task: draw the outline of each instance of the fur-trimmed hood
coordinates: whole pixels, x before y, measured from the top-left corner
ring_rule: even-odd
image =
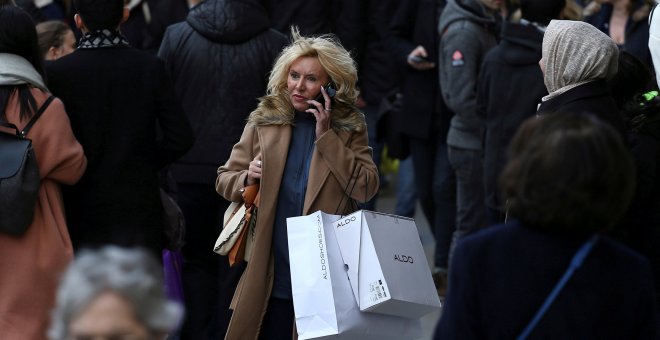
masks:
[[[282,96],[268,95],[260,98],[258,106],[250,115],[248,119],[248,124],[256,126],[277,125],[294,125],[294,109],[288,99]],[[361,132],[366,129],[366,122],[364,116],[355,106],[334,100],[332,109],[331,128],[335,131]]]

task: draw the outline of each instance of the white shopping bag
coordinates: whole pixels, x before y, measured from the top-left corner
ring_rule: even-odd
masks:
[[[332,224],[339,216],[326,214],[319,211],[310,215],[291,218],[287,218],[287,224],[292,290],[297,332],[300,340],[313,338],[366,340],[371,339],[415,339],[421,337],[421,325],[419,320],[361,312],[354,298],[334,232],[330,229]]]
[[[343,260],[346,265],[353,293],[362,311],[394,315],[411,318],[418,318],[440,308],[441,304],[430,271],[414,220],[410,218],[362,210],[341,218],[333,223],[333,229],[337,237]]]

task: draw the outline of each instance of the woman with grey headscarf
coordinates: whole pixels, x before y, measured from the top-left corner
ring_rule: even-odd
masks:
[[[594,114],[611,125],[625,137],[624,125],[614,101],[608,91],[606,80],[614,76],[617,71],[618,55],[618,48],[611,38],[593,26],[584,22],[564,20],[552,20],[548,26],[544,35],[542,47],[542,58],[539,63],[544,74],[544,81],[549,94],[543,98],[537,113],[542,114],[554,112],[581,113],[586,112]]]

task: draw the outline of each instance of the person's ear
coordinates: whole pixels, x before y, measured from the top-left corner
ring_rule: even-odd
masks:
[[[51,46],[46,53],[45,59],[48,60],[55,60],[59,58],[60,56],[60,49],[57,48],[53,46]]]
[[[128,19],[130,15],[130,10],[126,7],[124,7],[123,12],[122,18],[120,24],[126,22]]]
[[[80,15],[79,14],[75,14],[74,16],[74,20],[76,27],[82,31],[87,29],[86,28],[85,25]]]

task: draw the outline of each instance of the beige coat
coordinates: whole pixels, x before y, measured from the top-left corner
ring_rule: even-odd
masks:
[[[82,176],[87,164],[82,147],[75,138],[71,129],[68,117],[60,100],[56,98],[31,129],[27,136],[32,140],[38,164],[41,180],[34,219],[27,232],[19,238],[0,233],[0,340],[20,340],[45,339],[45,333],[50,322],[50,312],[54,305],[55,291],[61,274],[72,259],[73,251],[65,219],[60,184],[74,184]],[[15,95],[11,100],[6,111],[8,121],[22,129],[27,122],[18,122],[18,101]],[[31,90],[39,107],[46,99],[48,95],[38,90]]]
[[[262,321],[265,314],[273,283],[272,231],[279,188],[287,158],[287,154],[292,131],[291,124],[276,124],[256,126],[248,123],[240,140],[234,147],[227,163],[218,169],[216,188],[217,192],[227,199],[233,201],[241,201],[241,190],[244,186],[250,161],[261,152],[262,158],[262,178],[260,182],[260,205],[256,228],[253,253],[236,291],[231,306],[233,313],[225,340],[242,340],[257,339]],[[302,215],[309,214],[319,210],[334,214],[342,197],[346,200],[343,192],[355,168],[357,182],[351,194],[352,198],[360,202],[366,201],[376,194],[379,184],[377,168],[373,162],[371,149],[367,145],[367,134],[363,128],[361,132],[351,132],[346,128],[338,132],[330,130],[321,136],[316,143],[310,166],[308,183]],[[359,113],[360,120],[364,123],[364,118]]]

